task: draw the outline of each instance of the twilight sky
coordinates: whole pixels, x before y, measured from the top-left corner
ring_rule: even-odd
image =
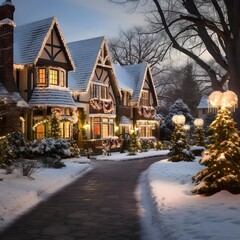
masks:
[[[17,26],[27,23],[53,16],[57,17],[60,27],[67,42],[90,38],[104,35],[107,37],[117,36],[120,28],[127,29],[135,25],[144,24],[144,16],[136,13],[128,14],[126,8],[121,6],[109,3],[107,0],[12,0],[12,2],[16,8],[14,17]]]

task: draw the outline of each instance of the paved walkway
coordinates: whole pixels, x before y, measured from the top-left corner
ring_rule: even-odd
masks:
[[[156,161],[162,157],[151,157],[153,158],[121,162],[103,161],[93,161],[94,169],[59,192],[46,201],[41,203],[27,214],[22,217],[0,235],[0,240],[80,240],[84,239],[89,240],[136,240],[140,239],[140,228],[137,205],[134,193],[137,183],[138,178],[143,171]]]

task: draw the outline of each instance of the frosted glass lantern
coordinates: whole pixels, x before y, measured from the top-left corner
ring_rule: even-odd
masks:
[[[217,108],[221,107],[221,103],[222,95],[223,93],[219,91],[215,91],[211,93],[208,99],[208,101],[210,105],[210,107]]]
[[[223,93],[222,96],[221,103],[223,108],[231,108],[236,107],[238,102],[238,98],[236,94],[232,91],[227,91]]]
[[[198,118],[194,120],[194,125],[197,127],[202,127],[204,123],[203,119],[199,118]]]
[[[181,125],[179,124],[184,125],[186,120],[186,119],[184,115],[175,115],[172,117],[172,121],[177,125]]]

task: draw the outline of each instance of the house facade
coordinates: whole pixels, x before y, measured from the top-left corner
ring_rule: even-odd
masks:
[[[143,63],[139,64],[135,64],[131,65],[123,66],[116,65],[114,66],[120,89],[122,98],[120,110],[120,116],[119,126],[120,134],[125,135],[131,133],[133,130],[140,138],[149,138],[153,136],[158,137],[158,132],[160,120],[156,118],[157,97],[152,77],[150,68],[147,63]]]
[[[116,123],[117,109],[120,103],[121,94],[120,93],[117,82],[105,37],[99,37],[90,39],[74,42],[68,44],[71,53],[76,67],[74,71],[69,74],[69,86],[71,90],[78,109],[79,116],[77,140],[80,146],[88,145],[89,146],[98,146],[102,144],[102,139],[115,136]]]
[[[15,28],[14,35],[14,76],[18,90],[23,99],[29,104],[30,110],[24,116],[26,130],[24,135],[29,139],[38,139],[44,137],[48,137],[49,131],[50,121],[52,114],[56,114],[60,120],[61,138],[71,138],[73,125],[77,121],[76,114],[76,105],[68,88],[68,72],[74,69],[74,64],[65,42],[57,21],[55,17],[49,18],[23,25]]]
[[[18,96],[15,106],[20,101],[26,105],[25,111],[12,120],[24,133],[26,138],[30,140],[49,137],[50,123],[53,113],[60,120],[61,138],[75,139],[80,147],[101,146],[104,139],[112,138],[113,139],[135,131],[139,137],[150,137],[156,134],[159,122],[156,118],[155,109],[157,105],[157,99],[150,68],[146,63],[124,66],[118,66],[113,64],[105,37],[99,37],[73,42],[66,44],[56,18],[52,17],[20,26],[15,27],[13,20],[14,7],[9,0],[0,5],[0,31],[7,31],[9,38],[0,42],[1,48],[7,48],[6,57],[2,54],[0,60],[3,62],[10,59],[1,71],[1,77],[0,86],[0,97],[15,91]],[[9,132],[18,129],[13,127]]]

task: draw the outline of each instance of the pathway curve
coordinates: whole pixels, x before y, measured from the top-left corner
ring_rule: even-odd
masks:
[[[140,239],[140,226],[138,214],[137,203],[134,192],[136,188],[138,179],[141,173],[153,163],[164,157],[152,157],[152,158],[121,162],[105,161],[93,161],[94,169],[68,186],[34,208],[28,213],[20,218],[0,235],[0,240],[95,240],[136,240]]]

